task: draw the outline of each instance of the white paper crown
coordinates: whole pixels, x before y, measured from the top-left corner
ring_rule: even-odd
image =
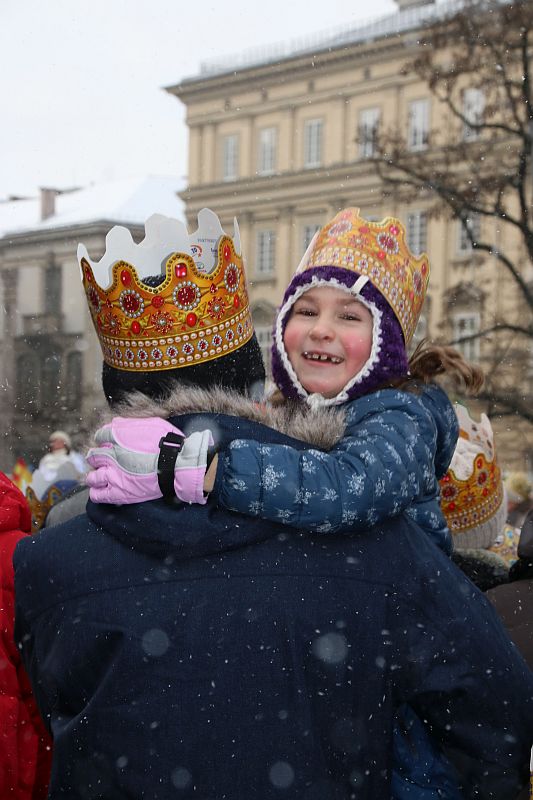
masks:
[[[138,276],[142,278],[159,273],[164,274],[164,262],[171,254],[177,252],[191,256],[200,272],[211,272],[216,263],[216,246],[220,238],[225,235],[218,217],[212,210],[205,208],[198,213],[198,229],[190,235],[183,221],[158,214],[151,215],[145,222],[145,238],[139,243],[135,243],[129,230],[122,226],[115,226],[106,234],[106,251],[98,262],[92,261],[84,244],[80,243],[77,251],[78,261],[84,259],[88,262],[99,285],[103,287],[108,286],[112,283],[112,267],[119,261],[125,261],[135,265]],[[242,257],[239,227],[235,217],[233,244],[236,253]]]
[[[117,225],[106,235],[106,250],[100,261],[92,262],[83,243],[77,247],[84,288],[105,362],[118,369],[129,371],[157,371],[176,368],[214,359],[245,344],[253,333],[238,225],[235,219],[233,239],[225,233],[215,212],[205,208],[198,213],[198,229],[190,235],[182,221],[155,214],[145,224],[146,237],[136,245],[128,229]],[[145,283],[145,278],[162,275],[158,286]]]
[[[464,406],[456,404],[455,409],[460,428],[460,434],[449,469],[441,482],[441,506],[451,532],[454,536],[454,544],[457,549],[472,548],[487,548],[492,545],[503,528],[506,512],[501,471],[496,458],[493,430],[488,417],[482,413],[479,422],[473,420]]]

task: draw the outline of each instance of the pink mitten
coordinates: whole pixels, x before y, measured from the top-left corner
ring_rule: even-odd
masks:
[[[91,500],[100,503],[129,504],[160,498],[163,494],[160,486],[158,468],[161,438],[174,433],[175,445],[179,452],[174,465],[174,489],[177,497],[185,502],[206,503],[203,493],[203,481],[206,469],[208,447],[213,443],[210,431],[197,432],[185,438],[180,430],[161,418],[117,418],[96,432],[95,441],[102,446],[90,450],[86,460],[94,468],[87,476]],[[174,445],[171,441],[166,446],[167,451]]]

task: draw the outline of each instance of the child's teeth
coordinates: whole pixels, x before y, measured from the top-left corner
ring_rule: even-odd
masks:
[[[309,353],[305,352],[305,357],[312,360],[329,361],[334,364],[340,363],[341,359],[337,357],[333,356],[329,356],[325,354]]]

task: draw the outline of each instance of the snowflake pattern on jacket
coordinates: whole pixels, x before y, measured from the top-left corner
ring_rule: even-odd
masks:
[[[458,436],[458,423],[453,407],[444,391],[435,385],[422,386],[417,393],[391,389],[383,389],[345,404],[346,426],[344,438],[329,452],[311,449],[302,452],[285,445],[262,445],[252,440],[236,439],[221,457],[214,491],[218,502],[227,509],[316,532],[353,533],[364,531],[386,518],[405,513],[429,534],[442,550],[451,553],[451,536],[440,508],[438,479],[444,475],[451,460]]]

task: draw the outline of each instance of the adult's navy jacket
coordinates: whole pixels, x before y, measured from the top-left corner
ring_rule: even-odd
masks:
[[[299,534],[260,520],[251,520],[211,506],[190,506],[177,513],[161,500],[137,506],[89,506],[86,514],[20,543],[15,554],[17,615],[16,632],[41,711],[49,722],[55,740],[50,798],[97,800],[196,798],[207,800],[271,798],[390,800],[393,718],[398,707],[407,702],[428,725],[462,775],[465,798],[510,800],[528,780],[528,753],[533,737],[533,678],[484,598],[413,522],[403,516],[353,537]],[[220,444],[238,436],[266,442],[295,442],[257,422],[219,414],[204,416],[197,427],[214,426]],[[190,431],[191,416],[171,419],[181,429]]]

